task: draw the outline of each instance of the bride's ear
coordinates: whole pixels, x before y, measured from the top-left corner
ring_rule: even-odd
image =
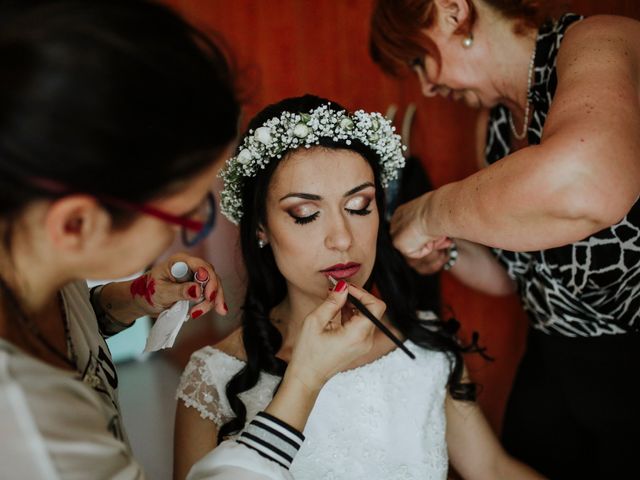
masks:
[[[471,8],[468,0],[434,0],[437,11],[437,20],[442,30],[448,33],[453,34],[457,33],[466,23],[470,21]]]
[[[262,247],[267,244],[269,243],[268,237],[264,228],[261,224],[257,229],[256,234],[257,240],[260,246]]]

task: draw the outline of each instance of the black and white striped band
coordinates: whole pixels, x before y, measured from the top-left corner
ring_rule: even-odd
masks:
[[[244,430],[236,441],[256,451],[264,457],[279,464],[284,468],[289,469],[294,458],[301,446],[304,440],[304,435],[298,431],[275,417],[264,412],[259,412],[256,416]]]

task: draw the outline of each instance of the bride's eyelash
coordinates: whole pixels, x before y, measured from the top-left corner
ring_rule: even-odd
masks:
[[[302,225],[307,224],[315,220],[319,214],[319,212],[317,212],[305,217],[298,217],[292,214],[293,213],[288,213],[294,220],[296,224]]]
[[[349,213],[354,215],[365,216],[371,213],[371,210],[366,207],[365,208],[358,210],[354,210],[346,209]]]
[[[312,222],[319,216],[319,211],[305,217],[300,217],[296,216],[289,212],[288,211],[289,216],[294,219],[294,222],[299,225],[304,225]],[[372,209],[369,209],[371,202],[368,202],[366,206],[361,209],[353,210],[355,209],[345,209],[348,213],[354,215],[365,216],[371,213]]]
[[[371,201],[369,201],[363,208],[355,210],[351,209],[344,209],[346,210],[351,214],[356,215],[365,216],[371,213],[371,209],[369,209],[370,205],[371,205]]]

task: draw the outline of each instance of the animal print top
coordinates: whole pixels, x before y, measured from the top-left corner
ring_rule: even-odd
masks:
[[[574,337],[589,337],[640,332],[640,201],[636,202],[626,216],[618,223],[577,242],[562,247],[530,252],[516,252],[494,249],[494,253],[517,284],[524,306],[530,317],[534,328],[547,334]],[[534,113],[528,130],[529,145],[540,144],[546,118],[557,87],[556,58],[565,32],[570,25],[583,18],[574,14],[566,14],[555,23],[549,23],[540,28],[537,39],[534,67],[534,79],[529,97]],[[499,104],[490,113],[485,154],[486,161],[490,164],[498,161],[510,153],[511,145],[508,109]]]

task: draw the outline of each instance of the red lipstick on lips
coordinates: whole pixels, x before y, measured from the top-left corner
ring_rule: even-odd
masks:
[[[330,267],[321,271],[325,276],[330,276],[338,280],[347,278],[351,277],[356,274],[359,270],[362,265],[358,263],[350,262],[346,264],[337,264]]]

